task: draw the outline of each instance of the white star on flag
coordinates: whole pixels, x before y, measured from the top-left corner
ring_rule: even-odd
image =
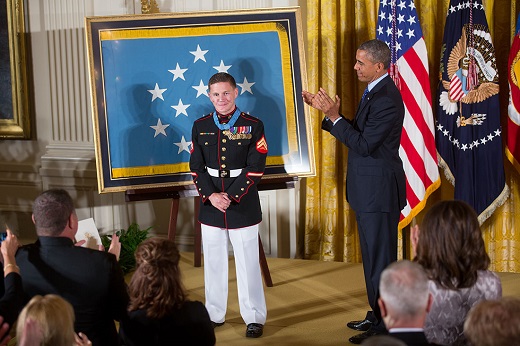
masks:
[[[192,143],[191,141],[186,141],[184,136],[182,136],[181,141],[182,142],[174,142],[175,145],[179,147],[178,152],[179,155],[182,151],[190,152],[189,146],[193,144]]]
[[[251,87],[256,83],[254,82],[248,82],[247,78],[245,76],[244,79],[243,83],[237,83],[242,89],[240,94],[242,94],[247,91],[252,94],[253,94]]]
[[[192,86],[193,89],[197,90],[197,94],[196,97],[197,99],[200,95],[204,95],[208,97],[209,97],[207,92],[208,88],[208,86],[203,84],[202,78],[198,86]]]
[[[160,89],[158,85],[158,83],[156,83],[154,89],[148,90],[152,95],[152,102],[157,98],[159,98],[164,101],[164,99],[162,95],[163,92],[167,90],[168,89]]]
[[[162,134],[165,136],[167,136],[165,129],[171,124],[162,124],[160,117],[157,122],[157,125],[153,126],[155,125],[150,126],[151,128],[155,130],[154,139],[157,135]]]
[[[182,99],[179,99],[179,102],[177,106],[174,105],[170,107],[173,108],[176,110],[176,114],[175,117],[176,117],[181,114],[188,116],[186,109],[191,105],[189,104],[184,105],[182,102]]]
[[[179,64],[177,62],[176,67],[174,70],[168,70],[169,72],[173,74],[173,80],[174,82],[177,78],[181,78],[183,80],[185,80],[184,76],[184,72],[185,72],[189,69],[184,69],[180,68]]]
[[[199,60],[204,60],[202,61],[206,62],[205,56],[204,55],[209,51],[207,50],[201,50],[200,45],[197,45],[197,50],[195,51],[191,51],[189,52],[195,56],[194,61],[194,63]]]
[[[398,83],[405,107],[405,116],[399,152],[405,172],[407,187],[407,204],[401,212],[400,228],[410,223],[415,215],[423,209],[428,197],[440,184],[440,178],[437,163],[437,157],[435,153],[434,122],[429,81],[427,52],[417,14],[415,10],[410,10],[408,4],[414,0],[380,0],[376,37],[381,40],[385,41],[393,53],[392,57],[398,71]]]
[[[219,66],[213,66],[213,68],[220,72],[228,73],[229,68],[233,65],[224,65],[224,63],[222,59]]]

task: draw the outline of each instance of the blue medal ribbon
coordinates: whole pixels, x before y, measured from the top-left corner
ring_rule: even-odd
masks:
[[[241,113],[241,112],[237,107],[233,115],[229,121],[225,124],[221,124],[219,121],[218,116],[216,110],[213,114],[213,119],[216,126],[221,130],[229,130],[235,124],[239,117]]]

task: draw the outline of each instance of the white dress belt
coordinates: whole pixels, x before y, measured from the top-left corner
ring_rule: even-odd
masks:
[[[227,178],[228,177],[237,177],[241,174],[242,170],[242,169],[221,170],[206,167],[209,175],[213,177]]]

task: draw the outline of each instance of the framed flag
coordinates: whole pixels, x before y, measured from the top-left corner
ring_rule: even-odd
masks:
[[[187,185],[192,183],[189,167],[192,125],[195,120],[212,112],[213,108],[208,96],[208,79],[217,72],[227,72],[236,79],[239,97],[235,101],[240,110],[257,117],[263,121],[269,149],[264,179],[315,175],[310,126],[305,114],[301,93],[306,83],[304,51],[299,7],[273,9],[98,17],[86,17],[86,22],[98,182],[99,193],[165,186]]]

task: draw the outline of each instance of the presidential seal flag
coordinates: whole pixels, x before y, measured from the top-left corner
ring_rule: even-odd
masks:
[[[498,72],[493,44],[481,0],[451,0],[447,15],[441,54],[440,77],[438,92],[438,109],[436,129],[436,142],[439,155],[439,163],[448,179],[454,186],[454,198],[465,201],[475,209],[482,224],[508,197],[508,188],[505,182],[500,119]]]
[[[506,155],[517,170],[520,171],[520,97],[520,16],[517,20],[516,31],[510,52],[508,63],[508,79],[510,95],[509,96],[508,116],[507,127]]]
[[[405,107],[405,115],[399,152],[402,160],[406,176],[406,188],[407,206],[402,210],[399,228],[404,228],[424,207],[427,199],[440,185],[440,180],[434,134],[434,122],[432,108],[432,100],[429,79],[427,52],[415,5],[413,0],[390,1],[386,0],[380,0],[378,20],[376,31],[378,39],[385,41],[391,50],[392,54],[390,73],[401,93]]]

